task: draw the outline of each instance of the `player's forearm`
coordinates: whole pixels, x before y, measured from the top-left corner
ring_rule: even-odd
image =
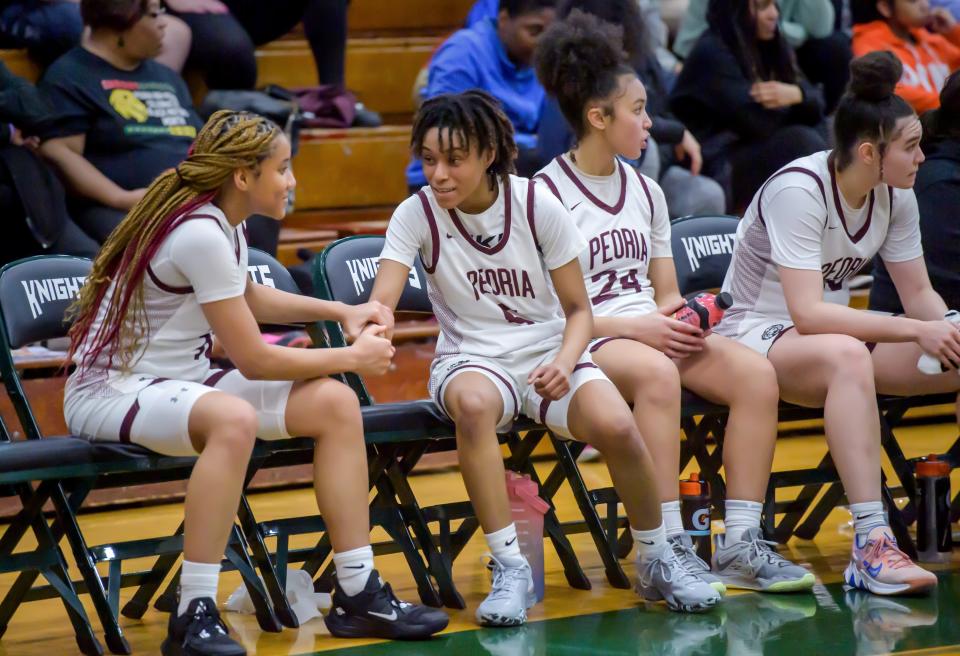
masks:
[[[566,323],[564,331],[562,345],[555,361],[572,371],[586,349],[593,334],[593,316],[589,307],[578,307],[575,311],[567,313]]]
[[[915,319],[903,317],[891,317],[862,311],[843,305],[825,302],[820,302],[814,304],[802,313],[794,314],[793,318],[798,331],[803,334],[846,334],[866,342],[911,342],[917,339],[920,322]]]

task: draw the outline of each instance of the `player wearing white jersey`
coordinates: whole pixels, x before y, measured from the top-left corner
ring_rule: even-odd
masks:
[[[429,184],[401,205],[391,220],[372,298],[395,308],[415,258],[420,256],[427,272],[430,296],[442,330],[429,384],[437,404],[456,424],[459,463],[469,495],[492,553],[493,589],[477,610],[478,622],[496,627],[524,623],[527,609],[535,600],[529,563],[521,556],[507,498],[503,462],[496,434],[521,413],[541,421],[560,435],[586,440],[607,456],[612,479],[638,537],[643,543],[665,543],[659,507],[651,492],[656,482],[651,463],[629,409],[616,390],[585,353],[592,327],[590,306],[577,259],[585,244],[566,211],[544,186],[510,175],[516,155],[511,124],[493,98],[480,90],[430,99],[419,110],[413,129],[412,151],[421,160]],[[645,593],[649,599],[665,597],[674,610],[707,610],[719,597],[708,585],[703,597],[671,588],[670,561],[656,559],[657,580]]]
[[[719,335],[704,335],[700,329],[669,317],[682,305],[671,249],[669,216],[662,191],[656,183],[620,161],[617,155],[636,160],[643,150],[651,123],[646,111],[646,90],[620,51],[616,29],[587,15],[574,16],[551,28],[541,41],[538,72],[548,92],[555,96],[578,139],[574,149],[555,160],[534,177],[548,184],[571,212],[590,247],[579,257],[595,315],[592,356],[633,406],[635,420],[657,465],[660,500],[670,546],[693,574],[721,591],[728,585],[779,593],[811,588],[814,582],[812,574],[780,557],[760,535],[761,509],[769,477],[777,431],[778,390],[773,366],[747,348]],[[675,426],[679,423],[681,384],[707,399],[730,407],[723,454],[727,485],[726,534],[719,536],[713,571],[696,554],[681,521],[677,475],[681,450]]]
[[[893,92],[902,70],[899,61],[888,52],[875,52],[853,61],[850,87],[837,109],[834,126],[836,149],[797,160],[778,172],[758,191],[742,223],[724,288],[734,295],[734,305],[716,329],[765,354],[776,370],[783,399],[800,405],[824,408],[826,438],[854,516],[855,540],[845,583],[882,595],[923,591],[936,585],[936,577],[912,563],[895,544],[881,504],[880,431],[876,393],[900,395],[960,391],[960,331],[943,319],[948,308],[930,284],[922,255],[916,202],[911,189],[923,155],[920,149],[921,125],[910,106]],[[877,254],[884,260],[907,314],[903,318],[849,308],[842,296],[849,278]],[[937,356],[950,371],[935,375],[922,374],[916,366],[923,351]],[[841,303],[828,302],[839,294]]]
[[[255,438],[276,439],[297,435],[315,437],[315,486],[318,505],[330,530],[338,578],[327,623],[333,635],[403,638],[426,637],[447,625],[445,613],[397,601],[374,569],[369,539],[367,467],[358,399],[350,388],[325,376],[337,372],[383,373],[395,350],[380,334],[392,327],[392,314],[376,303],[352,308],[287,293],[248,281],[243,219],[254,213],[283,218],[287,196],[296,183],[290,169],[290,143],[277,126],[254,114],[219,111],[201,131],[189,157],[175,169],[161,175],[106,242],[81,293],[70,346],[77,367],[65,390],[65,414],[71,431],[86,438],[139,444],[163,455],[199,455],[187,486],[180,599],[161,649],[164,656],[195,655],[239,656],[247,651],[230,637],[216,607],[219,566],[235,516]],[[353,346],[332,350],[306,350],[267,345],[261,338],[256,322],[289,323],[323,320],[339,320],[356,340]],[[215,336],[238,369],[212,370],[208,356]]]

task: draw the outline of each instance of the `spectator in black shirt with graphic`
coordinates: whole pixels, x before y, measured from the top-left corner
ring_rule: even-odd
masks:
[[[173,70],[152,60],[161,48],[165,25],[164,10],[159,0],[81,0],[81,14],[91,33],[81,46],[66,53],[49,68],[40,85],[53,102],[57,118],[51,129],[45,132],[41,152],[57,166],[73,195],[70,206],[75,220],[92,238],[102,243],[131,207],[143,196],[145,189],[156,176],[183,160],[202,122],[193,109],[187,86]]]
[[[960,310],[960,117],[960,71],[949,77],[940,94],[940,107],[922,115],[924,134],[921,146],[926,158],[919,168],[914,186],[919,212],[922,243],[927,270],[934,288],[943,298],[949,308]],[[870,295],[870,309],[898,313],[904,311],[888,271],[880,258],[876,258],[873,283]]]

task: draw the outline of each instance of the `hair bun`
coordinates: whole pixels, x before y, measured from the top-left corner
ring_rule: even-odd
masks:
[[[872,102],[880,102],[889,98],[894,95],[894,90],[902,75],[903,67],[899,59],[889,51],[874,51],[853,60],[850,65],[851,75],[849,85],[849,93],[861,100]]]

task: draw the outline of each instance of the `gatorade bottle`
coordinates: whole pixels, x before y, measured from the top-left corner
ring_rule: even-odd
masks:
[[[544,516],[550,509],[549,504],[539,496],[537,484],[527,475],[522,475],[507,469],[506,474],[507,489],[512,518],[516,528],[521,552],[527,560],[531,567],[537,601],[543,600],[545,584],[544,567],[544,540],[543,536]]]
[[[693,472],[688,479],[680,481],[680,494],[681,512],[684,529],[691,539],[699,557],[709,564],[711,557],[711,505],[709,484],[705,481],[700,480],[699,473]]]
[[[934,563],[949,562],[952,548],[952,534],[950,520],[950,464],[931,455],[916,464],[916,479],[919,492],[917,524],[917,542],[918,558],[921,562]]]
[[[733,302],[732,296],[726,292],[722,292],[716,295],[709,293],[702,293],[687,301],[685,305],[672,316],[676,319],[702,329],[706,335],[721,319],[725,310],[732,306]]]
[[[939,374],[947,370],[938,358],[923,352],[918,362],[918,369],[922,372],[928,374]],[[960,327],[960,313],[956,310],[949,310],[945,316],[945,320]]]

